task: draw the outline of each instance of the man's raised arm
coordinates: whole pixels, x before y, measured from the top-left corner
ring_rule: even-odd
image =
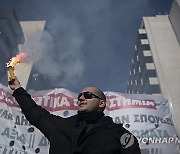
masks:
[[[23,113],[26,117],[29,122],[37,128],[48,138],[52,130],[52,128],[55,124],[55,122],[57,118],[56,116],[51,114],[46,110],[42,108],[43,107],[37,105],[33,99],[32,99],[30,94],[28,94],[24,88],[22,88],[20,83],[17,78],[16,76],[15,79],[13,81],[9,82],[9,86],[13,91],[14,89],[13,95],[18,103],[20,107],[21,108]],[[61,119],[59,116],[58,119]]]

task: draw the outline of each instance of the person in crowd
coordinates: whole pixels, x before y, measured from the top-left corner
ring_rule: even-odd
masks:
[[[31,95],[26,92],[26,90],[21,87],[22,86],[16,76],[14,82],[9,82],[9,87],[13,90],[13,95],[21,108],[23,113],[26,117],[29,122],[41,131],[50,142],[50,146],[49,153],[52,154],[141,154],[140,150],[139,145],[137,140],[129,131],[122,127],[122,124],[118,124],[114,123],[111,117],[105,116],[103,112],[106,106],[106,98],[103,92],[99,88],[95,87],[88,87],[84,88],[77,98],[78,110],[76,115],[66,118],[55,115],[52,114],[42,107],[37,105],[31,97]]]

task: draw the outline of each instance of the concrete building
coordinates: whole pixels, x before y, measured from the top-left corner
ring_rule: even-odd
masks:
[[[134,56],[132,60],[132,66],[130,72],[130,76],[128,82],[127,89],[127,93],[144,94],[142,93],[161,95],[169,100],[172,104],[173,113],[175,118],[176,126],[178,130],[178,134],[180,135],[180,122],[179,120],[180,114],[179,110],[180,108],[180,50],[180,0],[174,0],[173,4],[169,15],[158,15],[154,17],[143,17],[142,24],[139,30],[137,42],[135,46],[135,52]]]
[[[15,9],[0,9],[0,74],[1,78],[0,79],[0,83],[6,86],[7,86],[8,76],[6,65],[6,64],[11,58],[15,56],[20,52],[24,52],[25,46],[32,35],[36,34],[38,32],[41,36],[41,34],[44,29],[45,23],[47,22],[43,21],[19,21],[14,10]],[[23,87],[26,88],[28,82],[32,67],[32,62],[25,63],[16,65],[15,69],[15,73],[16,75],[19,79]]]
[[[170,12],[169,17],[171,22],[177,38],[180,43],[180,0],[177,0],[173,2],[171,11]]]
[[[44,27],[46,22],[44,21],[20,21],[20,26],[21,24],[22,31],[24,35],[24,43],[22,44],[18,44],[18,47],[20,52],[25,52],[26,54],[26,51],[25,51],[27,47],[24,46],[28,46],[27,43],[30,38],[31,40],[31,36],[39,32],[40,38],[42,33],[44,29]],[[32,59],[29,60],[25,62],[27,63],[21,63],[16,65],[15,69],[15,73],[19,80],[20,80],[22,87],[25,87],[23,88],[27,89],[28,82],[30,77],[33,77],[31,76],[30,76],[33,64],[33,63]]]
[[[7,63],[11,57],[15,55],[19,52],[18,45],[24,43],[24,36],[22,32],[22,29],[18,20],[15,12],[14,9],[0,9],[0,74],[1,78],[0,79],[1,83],[7,83],[6,62]]]

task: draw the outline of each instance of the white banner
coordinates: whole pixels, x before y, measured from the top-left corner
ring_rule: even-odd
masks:
[[[178,154],[179,148],[179,140],[172,120],[172,116],[170,112],[169,105],[167,100],[157,96],[147,95],[136,95],[124,94],[113,92],[105,92],[107,99],[107,107],[104,114],[111,116],[116,123],[123,123],[123,126],[135,135],[138,139],[140,146],[142,154]],[[49,145],[48,141],[40,131],[33,126],[29,124],[25,117],[22,113],[17,103],[11,94],[12,92],[6,87],[0,85],[0,154],[31,154],[35,153],[44,154],[48,154]],[[76,101],[77,94],[68,90],[61,88],[58,89],[41,91],[33,91],[29,92],[38,105],[40,105],[48,110],[52,113],[64,117],[68,117],[77,113],[77,99]]]

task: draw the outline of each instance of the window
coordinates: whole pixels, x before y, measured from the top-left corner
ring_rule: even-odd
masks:
[[[134,59],[132,59],[132,64],[134,64]]]
[[[139,30],[139,34],[146,34],[146,30],[144,29],[139,29],[138,32]]]
[[[149,80],[150,85],[158,85],[159,83],[158,78],[156,77],[150,77]]]
[[[131,74],[131,69],[129,72],[130,76]]]
[[[137,80],[135,80],[135,85],[137,85]]]
[[[155,66],[154,63],[146,63],[146,66],[147,70],[155,70]]]
[[[133,81],[131,79],[131,85],[133,85]]]
[[[135,45],[134,47],[137,52],[137,46]]]
[[[152,56],[152,54],[150,50],[145,50],[144,49],[143,54],[145,57],[148,56]]]
[[[137,54],[136,59],[137,57],[137,61],[139,61],[139,56]]]
[[[148,39],[142,39],[140,40],[142,45],[146,45],[149,44],[149,43]]]

